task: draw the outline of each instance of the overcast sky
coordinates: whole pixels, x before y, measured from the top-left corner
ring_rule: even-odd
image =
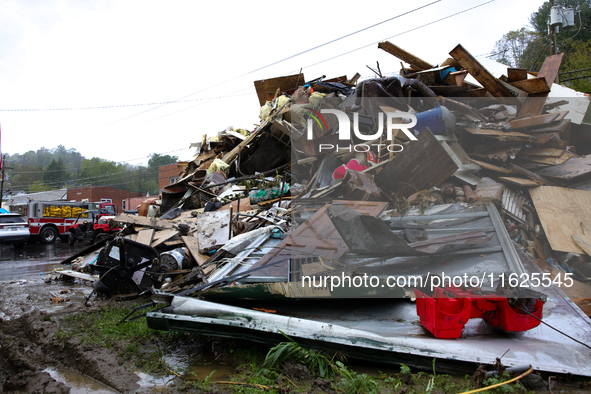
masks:
[[[383,73],[397,72],[400,68],[399,60],[377,48],[376,43],[385,39],[434,64],[442,63],[459,42],[475,56],[489,54],[504,33],[527,26],[529,17],[544,2],[528,0],[439,0],[350,2],[344,1],[307,1],[287,2],[225,1],[221,2],[126,0],[108,1],[56,0],[3,0],[0,15],[0,118],[2,152],[11,154],[63,145],[68,149],[75,149],[87,158],[98,157],[112,161],[145,164],[151,153],[176,155],[181,160],[191,160],[195,151],[188,147],[204,134],[211,136],[230,126],[252,130],[258,122],[259,104],[252,81],[297,73],[301,68],[307,81],[319,77],[353,76],[358,71],[364,78],[374,75],[366,66],[375,67],[377,60]],[[367,29],[326,45],[321,45],[366,28]]]

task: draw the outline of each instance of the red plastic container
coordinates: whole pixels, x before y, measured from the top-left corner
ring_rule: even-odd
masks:
[[[511,306],[506,299],[496,300],[497,307],[494,313],[487,313],[483,315],[483,319],[492,326],[500,328],[508,332],[517,332],[526,331],[538,326],[540,321],[518,309]],[[539,319],[542,319],[543,303],[539,298],[535,303],[534,310],[531,314]]]
[[[471,311],[471,300],[468,298],[451,298],[443,293],[443,289],[437,288],[435,290],[434,297],[430,297],[415,288],[417,313],[419,315],[421,325],[431,332],[436,338],[459,338],[467,321],[469,320]]]
[[[491,294],[477,294],[465,289],[457,287],[448,287],[444,289],[436,287],[432,296],[426,295],[415,288],[417,314],[419,315],[421,325],[438,338],[459,338],[466,323],[470,318],[483,318],[490,326],[498,327],[508,332],[515,332],[526,331],[539,325],[543,310],[543,303],[540,299],[536,300],[530,315],[509,304],[507,298]]]

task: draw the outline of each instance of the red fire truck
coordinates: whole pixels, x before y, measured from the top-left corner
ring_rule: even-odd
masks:
[[[31,237],[31,240],[47,244],[52,243],[59,237],[66,238],[69,234],[69,230],[81,212],[91,210],[105,210],[113,215],[117,215],[117,206],[109,202],[78,202],[56,201],[33,201],[26,204],[10,206],[12,212],[19,213],[28,220]]]

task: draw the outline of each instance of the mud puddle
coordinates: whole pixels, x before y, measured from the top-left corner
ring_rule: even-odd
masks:
[[[102,383],[92,378],[75,371],[66,369],[57,369],[48,368],[43,371],[48,373],[53,379],[70,387],[70,394],[86,394],[90,393],[97,394],[105,394],[118,393],[118,391],[105,385]]]

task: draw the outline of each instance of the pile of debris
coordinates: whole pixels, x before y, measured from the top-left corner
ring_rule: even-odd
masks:
[[[574,301],[591,316],[588,284],[591,277],[591,157],[579,155],[590,151],[591,132],[584,120],[590,97],[555,83],[563,54],[548,56],[537,73],[492,62],[490,71],[459,44],[441,65],[431,64],[388,42],[381,42],[378,47],[405,62],[399,73],[358,81],[361,76],[306,80],[303,73],[254,82],[260,104],[260,124],[252,131],[228,129],[198,143],[195,161],[178,163],[182,172],[177,182],[161,189],[160,199],[140,208],[140,216],[121,214],[114,219],[124,228],[114,240],[102,242],[63,263],[70,263],[78,256],[80,269],[99,274],[96,290],[108,296],[137,295],[150,290],[156,299],[172,304],[175,315],[207,316],[211,325],[216,314],[247,315],[244,309],[179,296],[190,295],[211,300],[250,300],[384,297],[414,299],[418,277],[427,277],[444,265],[450,273],[484,273],[477,290],[515,300],[534,299],[536,317],[551,288],[537,283],[527,294],[518,286],[496,286],[500,276],[510,273],[529,280],[538,268],[524,261],[534,259],[546,273],[580,287]],[[334,287],[335,278],[362,277],[373,274],[382,286]],[[151,326],[170,329],[172,322],[162,327],[158,320],[170,318],[159,313],[148,315]],[[396,335],[403,336],[416,329],[404,325]],[[383,286],[387,277],[393,277],[399,286]],[[259,316],[249,313],[250,325]]]

